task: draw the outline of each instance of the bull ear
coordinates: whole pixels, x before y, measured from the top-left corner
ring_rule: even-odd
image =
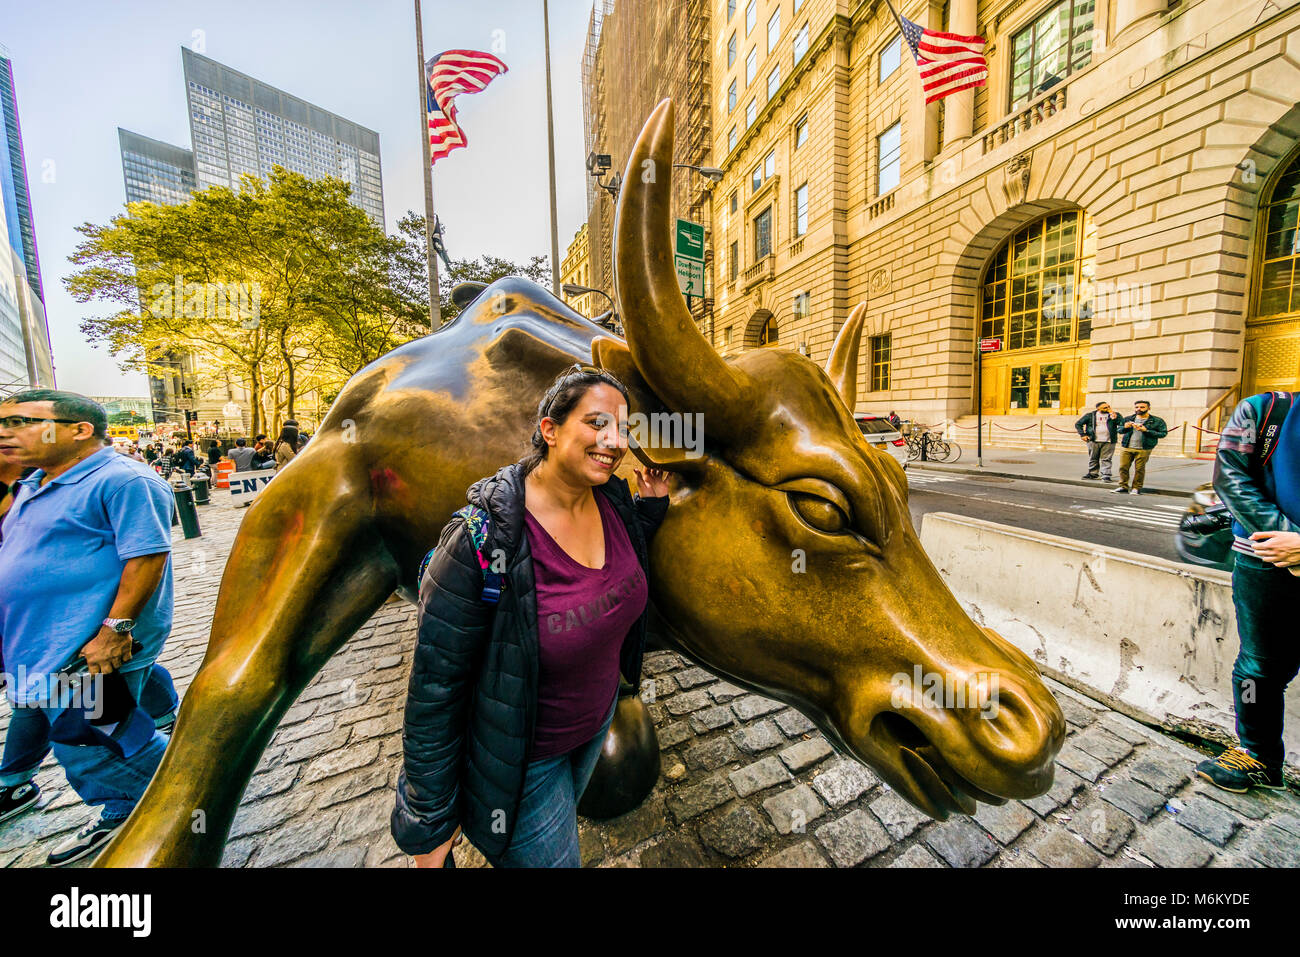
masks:
[[[826,371],[843,399],[850,413],[854,411],[856,401],[857,381],[860,341],[864,325],[866,302],[861,302],[853,309],[837,336],[827,363]]]
[[[598,336],[591,342],[592,360],[596,366],[610,373],[628,389],[630,400],[629,416],[638,415],[647,419],[654,414],[667,414],[666,408],[640,374],[627,345],[614,339]],[[687,457],[687,449],[678,447],[643,445],[636,441],[638,431],[647,441],[663,437],[663,430],[643,430],[629,428],[629,449],[645,466],[679,472],[691,471],[703,467],[704,456]],[[702,434],[691,433],[696,447],[702,451]],[[684,416],[677,417],[684,422]]]

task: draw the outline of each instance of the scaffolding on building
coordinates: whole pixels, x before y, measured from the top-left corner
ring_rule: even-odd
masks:
[[[673,164],[709,165],[712,148],[711,107],[712,63],[709,1],[693,0],[596,0],[591,15],[582,64],[585,152],[611,155],[614,171],[622,172],[644,121],[663,98],[671,98],[677,106]],[[676,215],[706,226],[705,297],[691,297],[691,310],[698,323],[711,322],[713,289],[709,181],[691,170],[675,169],[672,184],[673,207]],[[588,221],[592,285],[613,296],[612,252],[614,207],[610,197],[589,178]]]

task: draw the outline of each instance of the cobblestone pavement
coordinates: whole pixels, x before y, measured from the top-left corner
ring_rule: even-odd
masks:
[[[1223,867],[1300,866],[1300,798],[1292,792],[1231,795],[1190,776],[1198,752],[1051,682],[1071,729],[1049,794],[936,823],[915,810],[865,767],[836,755],[807,719],[785,705],[734,687],[676,653],[648,654],[645,679],[661,747],[663,774],[640,808],[612,822],[580,821],[582,859],[587,866],[956,867]],[[284,718],[245,793],[223,861],[225,866],[411,866],[387,832],[401,754],[401,716],[414,633],[414,608],[396,599],[384,605],[326,666]],[[221,573],[243,511],[221,503],[201,509],[204,536],[187,542],[175,534],[176,626],[161,658],[183,694],[202,660]],[[0,825],[0,866],[40,865],[51,847],[92,816],[49,759],[36,778],[43,790],[38,808]],[[481,856],[466,843],[456,850],[458,866],[485,866]],[[0,704],[0,735],[8,725],[8,706]]]

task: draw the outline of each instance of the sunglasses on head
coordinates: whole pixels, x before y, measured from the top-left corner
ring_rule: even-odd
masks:
[[[553,387],[554,393],[547,403],[543,418],[548,417],[563,384],[576,375],[589,376],[600,376],[604,374],[603,370],[593,366],[576,362],[565,371]]]

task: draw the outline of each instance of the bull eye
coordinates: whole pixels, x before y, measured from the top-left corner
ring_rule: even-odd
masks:
[[[828,500],[815,495],[789,491],[788,497],[792,507],[796,513],[804,522],[815,530],[829,534],[835,534],[845,531],[849,524],[848,516],[836,505]]]

